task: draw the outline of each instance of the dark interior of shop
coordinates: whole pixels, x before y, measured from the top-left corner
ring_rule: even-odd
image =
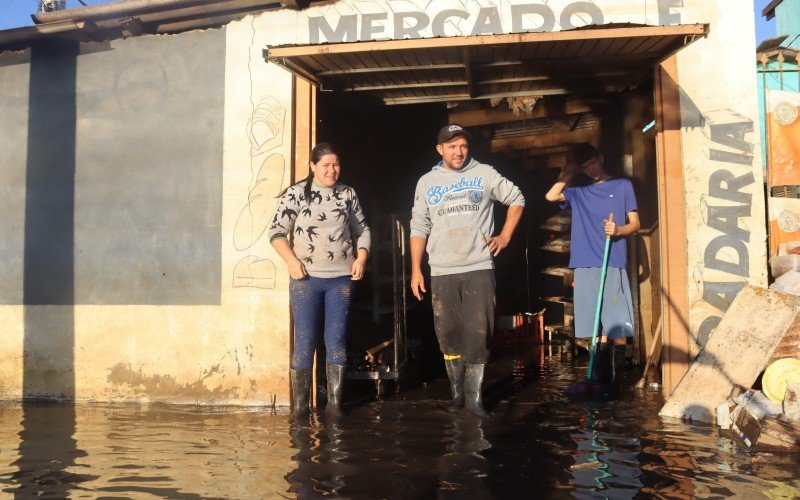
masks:
[[[340,152],[342,167],[341,182],[354,187],[364,208],[373,234],[373,250],[368,272],[358,289],[352,313],[349,340],[349,362],[354,370],[370,369],[364,353],[392,338],[394,329],[390,216],[395,215],[408,226],[416,181],[440,159],[435,149],[436,131],[447,122],[463,122],[473,136],[469,151],[476,159],[491,166],[520,187],[526,199],[526,212],[511,243],[496,259],[497,301],[495,347],[518,348],[519,341],[537,343],[541,329],[527,313],[543,312],[543,323],[556,333],[556,327],[571,325],[571,274],[566,268],[569,256],[569,213],[543,198],[563,168],[570,167],[570,146],[589,141],[601,149],[610,175],[631,177],[637,194],[643,228],[656,228],[658,215],[653,94],[652,80],[646,80],[621,93],[579,96],[549,96],[531,100],[512,99],[467,101],[449,105],[445,103],[390,105],[360,94],[322,91],[317,98],[317,140],[334,143]],[[429,296],[420,304],[410,293],[406,294],[408,367],[422,380],[443,370],[434,333]],[[638,240],[636,254],[641,260],[639,281],[650,277],[650,262],[657,257],[657,237],[646,244]],[[391,364],[392,345],[373,356],[372,363]],[[514,331],[515,314],[531,325],[522,339]],[[499,231],[505,218],[505,206],[495,204],[495,231]],[[656,316],[656,301],[648,298],[639,306],[647,308],[648,319]]]

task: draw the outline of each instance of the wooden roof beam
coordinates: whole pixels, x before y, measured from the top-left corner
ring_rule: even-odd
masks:
[[[434,82],[414,83],[398,84],[376,85],[359,85],[341,88],[342,91],[374,91],[393,90],[416,89],[421,88],[444,87],[467,86],[469,82],[463,81],[449,81],[445,82]]]
[[[586,129],[570,132],[558,132],[546,134],[521,136],[509,138],[494,139],[490,141],[490,147],[491,151],[499,151],[507,149],[518,150],[527,150],[543,148],[550,148],[560,146],[567,144],[576,144],[585,142],[589,142],[594,138],[596,131],[593,129]]]
[[[693,36],[698,37],[706,36],[708,32],[708,24],[689,24],[691,25],[658,26],[588,29],[494,35],[482,35],[459,37],[446,37],[394,40],[351,42],[328,44],[276,47],[268,49],[270,58],[369,52],[374,51],[420,49],[444,48],[478,46],[506,45],[536,42],[552,42],[580,40],[649,37],[682,36],[687,40]]]
[[[530,76],[507,78],[498,78],[483,80],[477,82],[478,85],[486,85],[508,83],[514,83],[538,81],[545,81],[553,79],[553,75],[530,75]],[[604,78],[625,76],[629,74],[628,72],[617,71],[615,72],[608,72],[593,74],[583,74],[571,76],[566,76],[558,75],[556,78],[557,81],[572,80],[583,80],[593,78]]]
[[[397,66],[376,67],[354,68],[350,68],[331,70],[327,70],[316,72],[317,76],[335,76],[357,74],[382,73],[391,72],[421,71],[454,70],[460,70],[464,68],[464,64],[435,64],[431,65]]]
[[[295,10],[300,10],[304,9],[309,6],[311,0],[280,0],[280,5],[284,8]]]
[[[303,79],[313,84],[321,87],[322,85],[320,81],[316,77],[316,76],[309,72],[303,67],[297,64],[290,58],[282,58],[279,60],[272,60],[270,61],[281,66],[290,72]]]
[[[476,99],[485,99],[515,97],[539,96],[550,95],[563,95],[575,92],[587,91],[590,89],[573,89],[554,88],[550,89],[533,90],[514,92],[504,92],[479,94],[472,98],[466,93],[424,96],[402,97],[384,97],[384,103],[388,105],[403,104],[434,103],[439,102],[456,101]],[[593,91],[599,90],[594,87]]]
[[[600,112],[608,107],[608,101],[601,98],[590,98],[571,95],[555,96],[540,100],[531,112],[514,115],[511,109],[500,108],[463,110],[455,109],[450,113],[450,121],[458,123],[464,126],[471,126],[519,121],[525,119],[532,119],[564,115],[572,115],[590,112]]]

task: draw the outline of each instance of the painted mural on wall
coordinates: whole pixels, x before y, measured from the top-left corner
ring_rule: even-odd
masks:
[[[265,96],[258,101],[246,125],[246,130],[250,145],[250,169],[252,177],[247,201],[238,217],[233,234],[233,244],[237,251],[248,251],[257,242],[263,238],[268,224],[274,215],[278,196],[287,180],[287,161],[281,151],[285,138],[287,110],[276,97]],[[252,287],[266,289],[275,289],[276,265],[268,258],[256,255],[247,255],[238,261],[234,269],[233,287]]]
[[[291,76],[274,66],[265,64],[261,52],[268,30],[260,29],[261,18],[248,18],[243,21],[229,25],[227,68],[232,77],[227,85],[231,88],[226,105],[226,119],[230,124],[228,130],[226,168],[236,171],[227,175],[234,183],[237,215],[229,237],[237,264],[231,269],[232,287],[236,289],[265,290],[276,290],[283,274],[283,267],[266,237],[266,229],[274,215],[280,192],[291,183],[291,163],[289,159],[291,148]]]
[[[766,285],[764,203],[761,191],[755,79],[750,56],[755,49],[752,0],[521,0],[517,1],[433,0],[375,0],[367,1],[342,1],[297,12],[282,11],[269,17],[281,28],[270,33],[271,45],[340,43],[361,41],[567,30],[593,24],[627,23],[653,25],[710,23],[710,35],[678,53],[684,173],[686,196],[687,241],[689,326],[693,338],[690,349],[696,353],[745,282]],[[708,74],[714,74],[719,83],[708,85]]]

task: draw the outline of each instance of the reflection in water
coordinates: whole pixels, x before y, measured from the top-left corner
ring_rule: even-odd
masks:
[[[452,493],[456,495],[467,493],[474,498],[482,498],[491,497],[491,487],[489,483],[489,478],[491,466],[482,452],[491,448],[491,444],[486,438],[482,427],[483,421],[467,416],[457,416],[452,423],[445,428],[445,436],[449,436],[447,450],[438,460],[439,486],[441,493]]]
[[[487,372],[486,400],[496,417],[486,423],[464,414],[448,414],[449,387],[445,378],[414,388],[386,400],[374,401],[366,397],[350,404],[345,418],[331,419],[318,414],[296,422],[286,413],[274,414],[259,408],[198,408],[161,405],[0,406],[0,489],[5,495],[66,497],[268,498],[471,498],[625,498],[655,496],[674,498],[715,497],[791,498],[800,496],[800,466],[795,455],[750,453],[711,427],[661,420],[656,416],[662,402],[657,391],[631,391],[620,401],[570,402],[563,397],[563,390],[585,371],[585,360],[574,363],[535,350],[497,360]]]
[[[575,464],[569,468],[573,478],[569,483],[578,490],[584,490],[596,493],[598,497],[621,499],[634,497],[640,489],[642,485],[639,479],[641,475],[639,462],[637,458],[641,448],[638,438],[616,434],[614,426],[610,429],[603,428],[612,424],[613,420],[605,421],[597,419],[599,412],[596,408],[588,407],[585,428],[571,435],[577,446],[574,456]]]
[[[84,475],[74,472],[77,458],[86,456],[86,452],[79,449],[74,438],[75,426],[75,408],[70,405],[45,405],[25,404],[22,409],[21,429],[18,434],[19,438],[18,458],[11,465],[18,469],[9,475],[9,487],[3,488],[2,492],[13,493],[17,497],[66,498],[70,491],[86,481],[93,479],[92,475]]]

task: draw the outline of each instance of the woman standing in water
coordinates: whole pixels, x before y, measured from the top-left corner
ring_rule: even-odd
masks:
[[[326,413],[341,414],[341,398],[346,359],[346,329],[354,281],[362,279],[370,247],[370,231],[354,189],[338,182],[340,171],[339,155],[330,143],[319,143],[311,150],[310,174],[305,180],[286,189],[281,198],[269,231],[270,242],[287,265],[290,276],[290,301],[294,319],[294,347],[291,362],[290,378],[294,399],[293,412],[298,417],[308,412],[313,357],[321,332],[326,346],[326,368],[328,387],[328,401]]]

